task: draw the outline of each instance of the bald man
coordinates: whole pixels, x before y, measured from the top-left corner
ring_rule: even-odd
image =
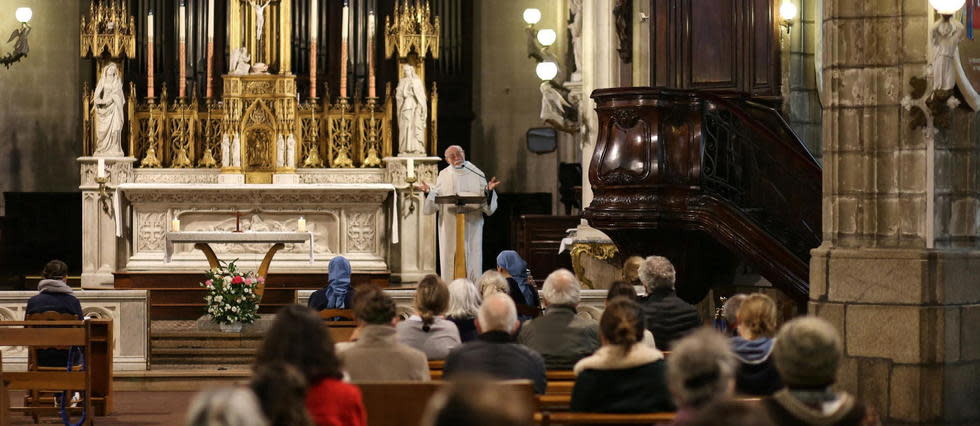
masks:
[[[460,146],[454,145],[447,148],[443,156],[450,165],[439,172],[435,185],[431,186],[423,182],[417,187],[427,194],[422,212],[429,215],[439,212],[438,219],[441,277],[448,282],[458,277],[453,277],[456,245],[456,206],[435,203],[436,196],[457,195],[485,195],[486,201],[481,205],[466,205],[465,210],[465,235],[466,277],[473,282],[477,282],[482,272],[482,242],[484,215],[492,215],[497,207],[497,196],[494,190],[500,182],[494,177],[488,181],[484,173],[473,164],[465,160],[465,153]]]

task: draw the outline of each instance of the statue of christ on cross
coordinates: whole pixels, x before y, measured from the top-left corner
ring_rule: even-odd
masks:
[[[256,41],[260,47],[262,44],[262,38],[264,26],[264,10],[271,2],[271,0],[246,0],[252,7],[255,15],[256,29]],[[261,48],[257,50],[261,53]]]

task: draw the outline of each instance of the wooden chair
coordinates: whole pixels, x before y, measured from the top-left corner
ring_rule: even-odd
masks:
[[[444,386],[447,382],[434,381],[432,382],[363,382],[355,384],[361,389],[362,397],[367,413],[369,426],[388,426],[415,425],[420,423],[430,398]],[[533,384],[528,380],[498,381],[501,386],[514,387],[507,392],[519,392],[526,397],[529,404],[533,402]]]
[[[353,333],[357,326],[354,320],[353,310],[349,309],[325,309],[318,312],[318,314],[323,321],[325,326],[329,327],[329,332],[334,342],[345,342],[350,340]]]
[[[89,321],[10,321],[0,322],[0,342],[10,346],[25,346],[29,349],[72,346],[83,348],[84,360],[92,360],[92,347],[91,340],[93,323]],[[10,383],[8,388],[12,390],[25,390],[30,392],[46,390],[56,390],[69,395],[75,391],[84,392],[85,396],[80,403],[81,407],[64,409],[71,414],[84,416],[84,424],[91,425],[94,417],[92,391],[92,371],[90,367],[79,371],[45,371],[3,372],[3,380]],[[27,412],[35,416],[44,413],[54,414],[61,411],[53,405],[43,406],[33,404],[20,407],[10,407],[9,411]]]
[[[560,412],[554,412],[544,411],[535,414],[535,421],[542,426],[549,426],[553,424],[570,425],[583,425],[587,424],[598,425],[631,425],[642,424],[646,425],[659,424],[668,424],[673,422],[676,414],[672,412],[656,413],[628,414],[586,413]]]

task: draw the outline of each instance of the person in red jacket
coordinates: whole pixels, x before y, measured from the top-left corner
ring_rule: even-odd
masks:
[[[305,404],[311,419],[317,426],[367,426],[367,417],[359,388],[351,384],[342,381],[341,363],[334,351],[334,344],[326,328],[322,326],[322,321],[313,310],[299,305],[289,305],[279,311],[258,352],[255,367],[282,362],[290,365],[300,371],[308,383]]]

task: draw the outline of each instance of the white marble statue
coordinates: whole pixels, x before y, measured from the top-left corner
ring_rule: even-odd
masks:
[[[275,163],[277,168],[281,168],[285,167],[285,153],[286,149],[285,144],[285,140],[282,134],[278,134],[276,138],[276,156]]]
[[[425,137],[427,122],[427,100],[423,82],[415,72],[414,66],[403,64],[404,77],[399,81],[396,91],[396,97],[398,108],[399,154],[425,154]]]
[[[931,30],[932,64],[933,90],[952,90],[956,83],[955,57],[958,43],[965,37],[965,28],[958,20],[945,18],[936,23]]]
[[[286,140],[286,158],[285,163],[287,168],[296,168],[296,142],[295,138],[293,134],[289,134]]]
[[[230,167],[231,162],[230,155],[230,139],[227,133],[222,134],[221,147],[221,163],[223,168]]]
[[[231,163],[232,167],[241,167],[241,141],[240,134],[236,133],[232,141],[231,150]]]
[[[121,145],[121,134],[125,118],[124,113],[125,98],[121,76],[115,63],[109,63],[103,68],[101,77],[97,84],[94,95],[94,110],[96,133],[95,156],[123,156]]]
[[[550,82],[546,81],[541,83],[540,88],[542,98],[540,118],[547,123],[552,121],[562,126],[565,121],[565,110],[573,107],[556,88],[553,87]]]
[[[231,50],[229,64],[230,62],[229,71],[229,75],[244,75],[248,74],[251,67],[250,62],[251,59],[245,46],[240,48]]]
[[[583,22],[582,15],[582,0],[569,0],[569,13],[571,17],[571,21],[568,25],[569,32],[571,36],[575,69],[571,76],[571,81],[580,81],[582,69],[582,41],[581,39]]]

